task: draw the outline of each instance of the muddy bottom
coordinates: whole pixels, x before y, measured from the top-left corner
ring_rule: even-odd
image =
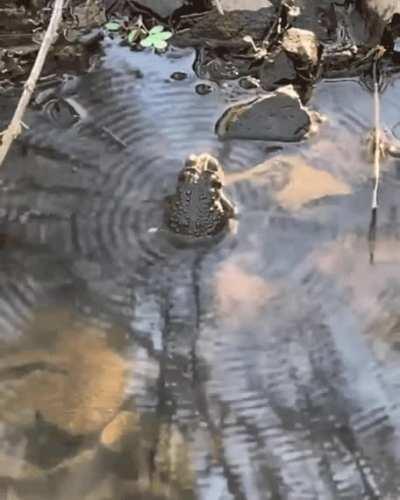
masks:
[[[400,316],[399,165],[388,159],[383,166],[375,266],[369,264],[367,237],[370,213],[372,168],[363,155],[361,139],[371,126],[372,97],[359,80],[325,81],[317,85],[310,106],[328,118],[309,140],[291,145],[258,141],[218,141],[214,125],[229,105],[258,92],[244,90],[234,81],[217,84],[198,79],[193,72],[194,52],[171,49],[164,55],[132,52],[108,41],[100,68],[65,85],[59,92],[65,113],[30,110],[25,120],[29,128],[12,151],[1,173],[0,220],[1,233],[0,286],[0,498],[51,500],[131,500],[136,499],[277,500],[397,499],[400,495],[400,411]],[[237,231],[213,246],[178,249],[161,230],[163,198],[174,191],[177,173],[188,155],[205,152],[215,155],[225,168],[228,195],[239,208]],[[400,111],[400,82],[392,79],[381,101],[383,123],[396,132]],[[15,103],[0,99],[0,118],[5,123]]]

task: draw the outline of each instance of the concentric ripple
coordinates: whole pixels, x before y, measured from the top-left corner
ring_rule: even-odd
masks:
[[[175,189],[176,175],[188,154],[207,151],[219,157],[227,170],[237,171],[259,162],[265,157],[264,147],[238,141],[228,145],[219,143],[213,131],[215,121],[225,105],[218,89],[206,96],[197,95],[194,88],[198,80],[192,76],[181,82],[169,77],[178,68],[192,75],[193,52],[173,54],[167,59],[156,55],[142,54],[126,57],[127,52],[113,45],[108,49],[112,67],[107,66],[108,58],[99,70],[82,78],[72,96],[67,87],[67,98],[81,113],[81,122],[72,128],[53,127],[51,119],[31,114],[31,131],[26,134],[24,142],[30,146],[32,160],[44,171],[40,178],[34,173],[34,187],[24,186],[21,202],[18,198],[17,184],[7,185],[6,205],[23,211],[20,205],[23,198],[26,210],[30,207],[32,225],[35,216],[41,216],[44,227],[51,217],[59,217],[58,204],[63,204],[62,217],[71,221],[65,227],[66,234],[55,237],[50,230],[40,234],[40,244],[48,244],[59,251],[70,251],[88,259],[103,259],[118,267],[122,266],[133,276],[139,277],[146,267],[162,261],[172,250],[159,233],[161,223],[164,197]],[[254,199],[250,193],[255,190],[250,184],[242,183],[241,187],[231,186],[228,193],[240,206],[241,198]],[[49,184],[47,176],[65,177],[65,182]],[[60,169],[60,158],[65,165]],[[33,235],[24,233],[28,239]]]
[[[236,94],[216,86],[205,96],[194,91],[199,81],[192,72],[194,53],[171,50],[165,57],[147,53],[134,53],[111,44],[101,67],[80,80],[74,92],[60,90],[60,99],[68,99],[81,118],[72,128],[55,127],[46,114],[32,111],[25,117],[30,129],[8,160],[1,185],[0,218],[3,230],[28,252],[50,255],[68,273],[31,259],[15,273],[4,263],[1,273],[0,325],[8,339],[22,330],[37,302],[59,285],[62,294],[70,280],[94,301],[100,294],[99,309],[106,303],[128,326],[133,346],[130,354],[143,372],[130,388],[137,409],[180,424],[191,449],[192,466],[200,498],[228,498],[244,500],[376,500],[399,492],[400,373],[394,347],[389,361],[376,356],[371,331],[382,316],[391,316],[398,308],[398,290],[389,283],[399,277],[395,251],[379,254],[381,266],[367,267],[365,237],[370,206],[370,167],[363,159],[356,140],[370,125],[369,95],[355,82],[322,84],[316,92],[313,104],[332,118],[321,126],[320,134],[299,145],[278,145],[280,154],[290,153],[293,163],[314,174],[294,181],[314,187],[319,171],[330,173],[330,181],[345,180],[348,190],[311,197],[292,209],[278,203],[276,193],[293,180],[277,165],[278,175],[271,181],[254,182],[245,171],[273,156],[278,150],[263,142],[219,141],[214,134],[214,122]],[[228,175],[227,194],[238,204],[240,215],[238,235],[209,252],[176,249],[160,231],[164,196],[174,190],[177,173],[188,154],[207,152],[219,157]],[[380,228],[396,225],[398,190],[390,172],[382,178]],[[390,126],[399,110],[391,87],[383,100],[393,108],[386,115]],[[170,77],[178,70],[189,75],[185,80]],[[25,264],[26,253],[14,259]]]

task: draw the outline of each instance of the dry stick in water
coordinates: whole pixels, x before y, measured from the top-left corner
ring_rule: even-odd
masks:
[[[215,2],[218,12],[222,15],[224,15],[224,11],[221,3],[220,0],[215,0]]]
[[[1,134],[0,157],[0,167],[1,167],[13,141],[21,132],[22,119],[42,70],[47,54],[57,35],[57,31],[61,20],[64,0],[55,0],[51,18],[40,48],[36,58],[29,77],[24,86],[23,92],[19,101],[13,117],[7,129]]]
[[[380,176],[380,113],[379,90],[377,70],[378,59],[375,59],[373,63],[374,96],[374,131],[375,135],[374,140],[374,179],[371,209],[371,217],[369,229],[369,234],[368,238],[369,244],[370,264],[374,264],[374,256],[376,243],[377,221],[378,199],[378,192]]]

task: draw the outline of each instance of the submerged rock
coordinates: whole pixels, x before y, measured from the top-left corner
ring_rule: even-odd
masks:
[[[212,92],[212,87],[208,84],[197,84],[195,88],[196,93],[200,95],[206,95]]]
[[[281,206],[290,211],[295,211],[308,204],[325,198],[337,196],[343,196],[351,194],[351,187],[340,179],[333,176],[330,172],[318,169],[311,165],[308,165],[300,156],[289,156],[283,159],[283,164],[288,170],[288,181],[284,188],[277,193],[277,200]],[[279,158],[274,160],[279,161]]]
[[[3,421],[19,426],[23,425],[27,417],[30,424],[32,408],[40,413],[44,420],[72,436],[99,431],[116,413],[124,398],[125,377],[127,368],[123,359],[107,345],[104,332],[90,326],[79,328],[66,330],[57,339],[53,349],[21,352],[15,355],[3,356],[1,362],[2,372],[8,374],[7,387],[2,380],[0,386],[0,414]],[[42,367],[41,371],[34,368],[38,366]],[[18,375],[23,372],[23,377]]]
[[[111,337],[107,331],[93,325],[71,320],[63,310],[43,311],[35,316],[26,339],[15,347],[3,351],[0,361],[0,419],[4,427],[11,429],[23,444],[23,454],[16,456],[40,468],[51,470],[73,456],[90,441],[89,436],[102,431],[119,411],[125,396],[126,375],[131,371],[122,357],[110,344]],[[125,333],[114,331],[121,339]],[[33,337],[37,343],[32,349]]]
[[[196,59],[193,66],[196,73],[199,78],[218,82],[222,80],[233,79],[237,79],[238,77],[251,75],[255,70],[250,67],[253,61],[251,58],[241,58],[236,56],[235,51],[229,51],[229,56],[226,58],[226,50],[224,54],[218,55],[216,50],[209,48],[203,48],[197,51]]]
[[[139,430],[139,414],[127,411],[122,411],[105,427],[100,436],[100,443],[106,448],[112,451],[117,452],[121,451],[129,435]]]
[[[312,122],[310,112],[302,105],[298,95],[291,86],[286,86],[271,95],[240,103],[228,109],[217,122],[216,131],[219,137],[229,139],[234,138],[241,139],[272,140],[290,142],[301,140],[309,132]]]

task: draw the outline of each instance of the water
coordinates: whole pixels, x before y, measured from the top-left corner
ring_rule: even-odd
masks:
[[[32,109],[25,118],[29,129],[10,154],[1,175],[0,416],[0,490],[5,498],[33,499],[314,500],[394,499],[399,497],[399,338],[398,175],[395,161],[384,162],[375,267],[369,265],[367,244],[372,168],[362,155],[361,138],[370,127],[372,98],[357,80],[329,81],[317,85],[310,105],[328,117],[316,135],[301,143],[288,145],[246,141],[218,141],[213,125],[229,104],[249,95],[234,82],[202,82],[193,74],[194,52],[172,50],[165,56],[135,53],[108,41],[100,67],[90,74],[69,82],[62,93],[84,117],[74,126]],[[227,191],[240,210],[237,232],[208,249],[177,249],[160,231],[163,197],[173,191],[176,175],[187,155],[206,151],[220,158],[227,175]],[[382,98],[383,122],[395,130],[399,114],[399,82],[393,77]],[[200,96],[195,90],[198,83],[210,83],[213,92]],[[0,103],[4,122],[14,103],[3,99]],[[177,71],[188,74],[182,81],[170,77]]]

